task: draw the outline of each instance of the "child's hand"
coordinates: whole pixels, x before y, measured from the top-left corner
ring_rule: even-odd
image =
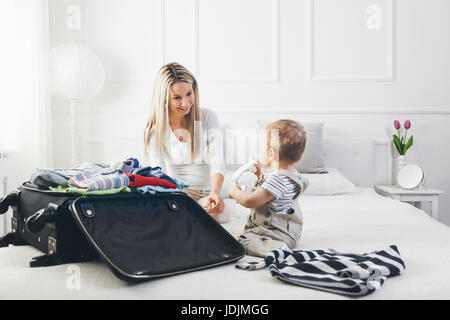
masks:
[[[257,159],[253,158],[254,162],[254,165],[256,169],[255,175],[259,178],[260,178],[262,171],[262,166],[261,164]]]

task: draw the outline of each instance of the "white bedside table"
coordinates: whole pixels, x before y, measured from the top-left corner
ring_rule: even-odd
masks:
[[[443,191],[434,189],[423,188],[409,189],[405,189],[398,186],[388,185],[377,185],[374,190],[381,195],[385,196],[404,202],[408,202],[413,204],[417,208],[421,209],[421,202],[426,201],[431,203],[431,210],[430,214],[434,219],[438,220],[438,199],[439,195],[443,193]]]

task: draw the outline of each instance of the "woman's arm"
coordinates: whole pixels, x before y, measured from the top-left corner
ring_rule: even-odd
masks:
[[[223,154],[223,137],[222,132],[220,129],[220,122],[215,112],[207,109],[203,109],[203,123],[202,125],[206,132],[207,136],[208,162],[210,166],[211,186],[211,191],[208,200],[208,205],[210,206],[209,213],[221,213],[224,211],[225,205],[223,200],[220,195],[224,179],[225,170],[225,166]]]
[[[224,180],[224,176],[220,173],[216,173],[211,176],[212,181],[211,182],[211,187],[212,185],[211,191],[208,197],[208,201],[207,203],[209,208],[211,208],[207,211],[210,213],[221,213],[224,211],[225,205],[223,200],[220,196],[220,191],[221,191]]]
[[[261,188],[251,193],[246,192],[241,190],[238,186],[234,185],[235,186],[231,186],[228,192],[230,197],[236,200],[238,203],[247,208],[256,208],[261,206],[265,204],[274,198],[273,194],[266,190]]]
[[[211,180],[212,178],[211,185],[211,193],[215,193],[220,195],[220,194],[224,180],[224,176],[220,173],[216,173],[212,175]]]

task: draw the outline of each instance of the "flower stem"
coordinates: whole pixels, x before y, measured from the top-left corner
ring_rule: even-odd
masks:
[[[400,155],[403,155],[403,141],[404,137],[403,134],[400,133],[400,129],[399,128],[399,133],[400,137],[399,135],[400,145]]]
[[[404,146],[402,147],[402,151],[405,146],[406,148],[406,141],[407,133],[408,129],[405,129],[405,133]],[[404,155],[406,151],[402,154]]]

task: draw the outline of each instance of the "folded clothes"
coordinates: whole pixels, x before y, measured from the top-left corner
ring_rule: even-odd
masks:
[[[38,169],[32,174],[30,178],[30,182],[38,187],[47,188],[51,186],[64,185],[68,185],[69,179],[77,174],[82,173],[90,174],[92,175],[100,172],[110,167],[106,164],[95,162],[91,162],[89,163],[84,163],[80,165],[73,167],[69,169]]]
[[[99,174],[93,175],[86,173],[80,173],[69,179],[69,186],[74,186],[78,188],[85,189],[90,191],[97,190],[101,190],[119,188],[124,186],[128,186],[130,181],[126,174],[121,170],[115,170],[113,171],[109,171],[103,172]]]
[[[254,270],[268,267],[272,276],[288,283],[350,296],[361,296],[369,294],[380,288],[388,277],[400,275],[405,269],[405,264],[400,255],[397,246],[392,245],[384,250],[379,250],[364,254],[342,253],[333,249],[323,250],[290,250],[287,246],[270,252],[261,262],[239,262],[235,267],[247,270]]]
[[[89,162],[78,165],[68,169],[38,169],[31,175],[30,180],[31,183],[41,188],[55,187],[59,185],[68,185],[71,178],[78,174],[87,174],[92,175],[117,170],[122,170],[128,172],[141,168],[138,159],[134,158],[129,158],[126,160],[110,165],[98,162]]]
[[[151,177],[147,177],[136,174],[129,174],[125,172],[125,175],[128,177],[129,181],[129,186],[132,187],[141,187],[150,185],[155,186],[160,186],[166,188],[177,188],[177,184],[170,182],[163,178]]]
[[[89,191],[115,189],[126,186],[137,187],[151,186],[159,192],[163,192],[161,188],[166,189],[170,192],[177,191],[173,189],[181,190],[187,185],[171,177],[164,173],[160,167],[141,167],[137,158],[129,158],[128,159],[109,165],[97,162],[89,162],[67,169],[38,169],[30,176],[30,182],[40,188],[45,188],[63,186],[80,189],[80,192]]]
[[[91,191],[83,189],[75,188],[71,188],[66,186],[60,185],[56,186],[58,187],[50,187],[49,189],[53,191],[69,193],[81,195],[107,195],[116,194],[122,192],[131,192],[130,188],[125,186],[118,188],[99,190],[95,190]]]

